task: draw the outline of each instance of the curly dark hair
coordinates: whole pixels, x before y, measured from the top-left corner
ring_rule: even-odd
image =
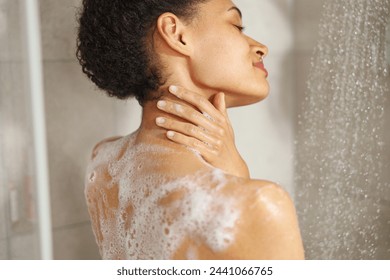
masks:
[[[108,95],[123,99],[135,96],[142,107],[146,101],[153,99],[150,93],[157,90],[165,81],[153,52],[152,39],[158,17],[165,12],[171,12],[186,21],[193,19],[197,13],[198,4],[208,0],[83,0],[79,16],[79,25],[77,43],[77,57],[82,67],[83,72],[101,89],[106,91]]]

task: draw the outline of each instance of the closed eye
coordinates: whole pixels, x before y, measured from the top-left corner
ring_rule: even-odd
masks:
[[[244,32],[245,28],[245,27],[237,25],[233,25],[241,32]]]

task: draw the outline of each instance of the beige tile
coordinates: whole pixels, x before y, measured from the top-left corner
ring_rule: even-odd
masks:
[[[296,20],[301,18],[305,18],[310,20],[317,21],[323,9],[323,6],[326,0],[294,0],[294,6],[293,4],[294,10],[294,19]]]
[[[100,92],[97,92],[91,82],[86,79],[81,72],[80,68],[75,62],[45,62],[45,89],[49,159],[52,211],[53,223],[55,227],[78,223],[90,220],[89,219],[84,198],[84,179],[86,164],[91,152],[92,146],[102,139],[116,134],[114,121],[115,115],[113,101]]]
[[[8,40],[8,35],[10,27],[9,24],[9,18],[7,14],[8,12],[8,6],[6,2],[2,1],[0,1],[0,43],[1,41],[0,48],[0,61],[3,61],[6,57],[7,59],[9,51],[9,47],[6,43]]]
[[[295,49],[301,51],[313,52],[314,49],[317,44],[319,37],[319,18],[317,21],[309,20],[302,18],[294,22],[295,33],[294,31],[295,39]]]
[[[294,26],[294,32],[295,46],[296,50],[303,51],[307,51],[312,52],[313,48],[316,46],[319,35],[318,33],[322,10],[323,2],[325,0],[315,1],[303,0],[299,0],[294,2],[294,14],[293,18]]]
[[[0,62],[0,96],[1,100],[0,105],[2,120],[3,123],[5,123],[11,119],[15,119],[19,121],[23,120],[26,116],[28,108],[28,100],[29,94],[27,90],[28,88],[28,82],[26,73],[26,69],[27,65],[25,63],[10,61],[8,62]]]
[[[2,154],[2,149],[5,148],[1,146],[2,145],[1,141],[2,139],[0,138],[0,191],[0,240],[6,239],[7,235],[7,231],[6,226],[8,223],[8,216],[6,215],[8,207],[8,196],[7,189],[5,186],[5,175],[3,172],[5,171],[5,167],[1,166],[5,163],[1,161],[4,159],[4,158]],[[2,254],[0,249],[0,260],[1,258],[1,254]],[[1,138],[1,133],[0,136]],[[0,246],[1,248],[1,243]]]
[[[80,0],[57,1],[49,0],[40,0],[40,9],[42,32],[42,39],[43,57],[47,60],[71,60],[75,59],[76,31],[77,24],[76,21],[76,15],[77,9],[80,5]]]
[[[272,61],[267,68],[269,71],[268,81],[270,86],[270,92],[268,97],[263,101],[270,107],[269,109],[272,116],[272,121],[277,123],[283,127],[283,129],[290,129],[293,115],[295,112],[294,108],[296,101],[294,85],[295,85],[295,77],[291,74],[294,70],[295,72],[294,65],[295,60],[290,53],[287,53],[273,58],[269,57],[270,63]]]
[[[38,234],[33,233],[25,235],[15,235],[10,238],[10,259],[19,260],[31,260],[40,259],[39,243]]]
[[[8,213],[7,209],[8,205],[6,202],[6,198],[4,193],[0,190],[0,240],[4,239],[8,236],[7,235],[8,215],[5,214]],[[0,187],[4,189],[6,188],[2,187]],[[1,177],[0,179],[1,181]]]
[[[24,40],[25,32],[23,28],[23,24],[20,6],[20,1],[1,1],[0,4],[0,61],[17,61],[21,60],[24,56]]]
[[[26,81],[24,76],[25,72],[25,64],[17,62],[0,62],[0,125],[1,129],[0,136],[1,153],[0,158],[0,184],[1,188],[0,217],[3,221],[0,226],[0,238],[5,236],[5,227],[10,228],[11,213],[17,213],[18,223],[13,225],[13,230],[20,232],[24,232],[30,230],[34,214],[33,206],[35,202],[34,199],[33,183],[31,179],[33,172],[32,135],[30,107]],[[14,189],[15,199],[11,207],[9,189]],[[15,209],[18,211],[12,211],[9,209]]]
[[[100,256],[94,235],[93,235],[90,223],[84,223],[86,224],[81,224],[58,229],[54,230],[54,259],[79,260],[96,259],[100,259]]]
[[[134,131],[139,128],[141,122],[142,112],[142,108],[134,98],[127,100],[115,100],[114,105],[115,109],[116,122],[115,120],[116,126],[116,130],[118,135],[126,135]]]
[[[0,239],[0,260],[5,260],[9,259],[8,252],[8,247],[7,240],[5,239]]]

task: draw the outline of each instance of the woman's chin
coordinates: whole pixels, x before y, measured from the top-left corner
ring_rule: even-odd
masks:
[[[226,95],[226,106],[229,108],[243,106],[254,104],[259,102],[265,99],[268,95],[268,91],[266,92],[262,92],[261,94],[247,95],[236,95],[232,96]]]

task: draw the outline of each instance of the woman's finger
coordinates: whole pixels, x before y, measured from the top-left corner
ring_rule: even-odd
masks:
[[[182,134],[186,135],[190,137],[195,138],[210,145],[215,147],[219,147],[221,144],[221,140],[217,140],[217,139],[210,135],[210,133],[205,133],[205,131],[199,127],[194,125],[190,123],[182,122],[167,118],[162,117],[158,117],[157,119],[156,117],[156,124],[160,127],[164,128],[168,130],[178,132]]]
[[[224,93],[220,92],[215,97],[213,101],[213,105],[218,109],[225,118],[226,123],[223,123],[224,126],[225,124],[228,128],[229,132],[232,136],[234,139],[234,132],[228,114],[226,106],[226,97]]]
[[[213,99],[213,104],[218,111],[220,111],[225,117],[227,114],[227,112],[225,98],[225,94],[222,92],[220,92],[216,94]]]
[[[218,113],[218,109],[217,111],[214,106],[208,99],[201,95],[187,90],[185,88],[177,86],[170,86],[169,89],[170,92],[177,97],[185,101],[199,109],[203,114],[208,115],[214,120],[218,122],[222,122],[223,121],[223,117]]]
[[[198,140],[198,139],[193,138],[175,131],[167,131],[166,136],[172,141],[176,143],[184,145],[199,152],[202,156],[207,158],[211,158],[217,154],[217,151],[214,149],[209,145],[208,144]]]
[[[166,100],[161,100],[156,103],[158,108],[163,111],[179,117],[190,122],[191,123],[205,129],[211,133],[214,133],[218,135],[223,135],[224,133],[223,129],[214,122],[210,120],[205,116],[199,112],[190,107],[189,107]]]

